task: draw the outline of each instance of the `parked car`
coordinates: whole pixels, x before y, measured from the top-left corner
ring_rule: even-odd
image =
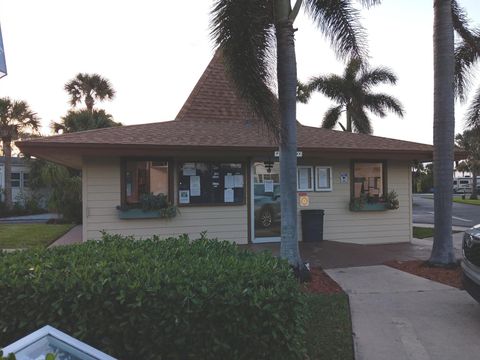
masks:
[[[280,207],[280,189],[278,185],[274,187],[274,192],[270,193],[262,192],[263,183],[262,185],[254,185],[260,188],[255,190],[254,205],[255,218],[256,224],[264,228],[270,228],[272,225],[280,223],[281,214]]]
[[[465,231],[462,247],[463,258],[462,260],[463,284],[466,291],[476,300],[480,303],[480,224],[479,224]]]

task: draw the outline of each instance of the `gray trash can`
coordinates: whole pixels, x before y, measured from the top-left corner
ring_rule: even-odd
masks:
[[[323,232],[324,214],[324,210],[301,210],[302,238],[303,242],[314,242],[323,240]]]

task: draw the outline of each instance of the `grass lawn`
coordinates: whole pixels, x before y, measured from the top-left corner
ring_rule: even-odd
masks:
[[[419,239],[429,238],[434,236],[434,230],[433,228],[425,227],[415,227],[414,225],[413,230],[413,237]],[[452,231],[453,234],[461,232],[462,231],[457,231],[456,230]]]
[[[473,205],[475,205],[480,206],[480,200],[476,200],[464,199],[456,197],[454,197],[453,200],[453,202],[458,203]]]
[[[415,238],[422,239],[430,237],[433,237],[434,233],[434,229],[433,228],[423,227],[415,227],[414,225],[413,230],[413,237]]]
[[[306,315],[307,321],[307,327],[305,336],[307,344],[308,358],[314,360],[353,360],[354,357],[353,350],[352,329],[348,299],[347,295],[343,293],[329,294],[320,294],[308,294],[307,300],[308,312]]]
[[[70,224],[2,224],[0,226],[0,249],[30,248],[39,246],[42,247],[46,247],[61,236],[71,229],[74,225]]]

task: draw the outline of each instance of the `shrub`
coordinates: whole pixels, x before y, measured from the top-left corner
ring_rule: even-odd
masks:
[[[290,359],[303,358],[303,296],[287,263],[266,253],[256,254],[242,250],[233,244],[202,238],[191,242],[186,236],[161,240],[157,237],[140,241],[118,236],[104,235],[103,241],[44,250],[31,250],[0,255],[0,348],[47,324],[54,326],[120,359]]]

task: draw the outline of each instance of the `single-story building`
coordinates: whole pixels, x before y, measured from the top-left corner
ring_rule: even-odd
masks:
[[[23,203],[24,200],[31,195],[31,191],[29,185],[29,179],[30,167],[28,163],[24,158],[18,157],[11,157],[11,173],[12,199],[14,203]],[[5,183],[5,157],[0,155],[0,198],[3,202],[5,197],[4,195]]]
[[[22,141],[17,144],[24,153],[83,170],[83,239],[99,239],[102,231],[142,237],[157,235],[164,237],[188,233],[193,239],[206,230],[209,237],[216,237],[241,244],[280,240],[280,202],[278,145],[253,119],[245,104],[237,97],[225,73],[221,55],[217,53],[203,74],[175,119],[171,121],[93,130]],[[412,238],[412,194],[411,165],[414,160],[432,160],[433,148],[429,145],[374,136],[305,126],[298,123],[298,162],[299,222],[301,209],[321,209],[325,211],[323,239],[364,244],[407,242]],[[147,218],[147,213],[126,210],[139,203],[141,194],[165,194],[179,209],[178,216],[171,218]],[[382,200],[391,189],[398,193],[399,209],[387,210]],[[299,225],[299,240],[303,236]]]

